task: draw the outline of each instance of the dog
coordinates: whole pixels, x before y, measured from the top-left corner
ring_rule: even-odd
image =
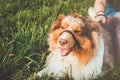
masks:
[[[119,20],[115,18],[109,18],[107,23],[101,26],[101,24],[90,19],[87,19],[83,17],[74,15],[69,15],[65,16],[64,14],[60,14],[57,19],[52,25],[50,29],[50,31],[48,39],[49,50],[51,51],[48,57],[47,58],[45,66],[42,70],[37,73],[37,76],[42,77],[43,74],[47,74],[47,75],[55,77],[57,79],[66,75],[70,76],[71,77],[75,80],[88,80],[92,78],[96,78],[102,72],[103,66],[109,65],[110,68],[113,68],[114,63],[116,58],[119,51],[120,45],[119,47],[120,41],[119,37],[120,29],[119,31],[120,26],[117,24]],[[116,24],[115,22],[113,26],[112,24],[114,20],[116,20]],[[110,61],[112,57],[112,61],[110,63],[109,59]],[[117,26],[119,27],[114,27]],[[113,39],[112,37],[113,35]]]

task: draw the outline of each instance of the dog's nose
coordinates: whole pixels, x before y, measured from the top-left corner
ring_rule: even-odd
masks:
[[[60,39],[59,42],[60,45],[63,46],[67,44],[68,42],[68,41],[64,39]]]

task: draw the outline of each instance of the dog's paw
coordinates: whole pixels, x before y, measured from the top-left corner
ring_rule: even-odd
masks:
[[[42,70],[37,73],[37,77],[41,77],[45,74],[45,70],[44,69]]]

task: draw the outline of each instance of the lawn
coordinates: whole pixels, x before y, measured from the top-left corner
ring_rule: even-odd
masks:
[[[49,53],[48,49],[47,40],[49,29],[52,23],[56,18],[59,14],[63,14],[68,15],[66,14],[76,13],[79,15],[85,16],[86,17],[88,16],[87,11],[90,6],[94,6],[93,5],[94,0],[0,0],[0,80],[36,80],[36,73],[41,69],[42,69],[45,62],[45,59],[46,57]],[[112,71],[111,71],[105,75],[95,80],[116,80],[120,79],[120,69],[119,67]],[[43,78],[39,80],[48,80],[51,78]],[[61,80],[65,80],[67,79],[63,79]]]

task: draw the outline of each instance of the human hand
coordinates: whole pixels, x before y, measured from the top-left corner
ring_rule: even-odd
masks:
[[[106,17],[103,15],[98,15],[96,16],[95,17],[95,21],[102,22],[100,23],[105,23],[106,21]]]

